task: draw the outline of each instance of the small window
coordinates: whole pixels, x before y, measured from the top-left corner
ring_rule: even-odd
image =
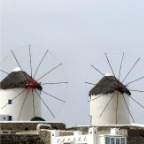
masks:
[[[11,121],[12,121],[12,116],[8,116],[8,120]]]
[[[113,138],[111,138],[111,144],[115,144],[115,139]]]
[[[8,104],[12,104],[12,100],[10,98],[8,101]]]
[[[118,138],[116,138],[116,144],[120,144],[120,139]]]
[[[110,139],[111,138],[107,137],[105,139],[105,144],[110,144]]]
[[[125,138],[121,138],[121,144],[125,144]]]

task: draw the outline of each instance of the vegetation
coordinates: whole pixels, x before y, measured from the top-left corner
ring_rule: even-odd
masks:
[[[44,121],[46,120],[40,117],[34,117],[30,120],[33,121]]]

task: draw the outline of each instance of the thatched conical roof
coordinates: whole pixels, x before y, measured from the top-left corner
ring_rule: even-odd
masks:
[[[90,90],[89,95],[89,96],[93,95],[104,94],[112,93],[116,90],[120,92],[121,93],[125,93],[129,95],[131,95],[130,91],[126,88],[127,87],[123,85],[116,77],[112,76],[105,76]]]
[[[0,82],[0,88],[3,89],[19,88],[26,88],[26,84],[30,84],[28,83],[32,82],[36,84],[34,88],[36,88],[40,90],[42,90],[42,88],[40,84],[39,84],[25,72],[23,71],[14,71],[12,72]]]

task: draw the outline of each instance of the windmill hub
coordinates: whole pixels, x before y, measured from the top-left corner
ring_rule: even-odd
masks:
[[[25,88],[27,88],[36,89],[36,88],[40,90],[42,89],[41,84],[41,83],[36,82],[36,81],[32,79],[27,83],[25,84]]]
[[[116,86],[115,90],[119,91],[120,93],[124,93],[125,92],[124,88],[125,90],[125,86],[124,85],[120,85],[120,84]]]

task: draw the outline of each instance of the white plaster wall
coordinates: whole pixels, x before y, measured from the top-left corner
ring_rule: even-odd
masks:
[[[97,128],[93,127],[91,127],[90,129],[89,127],[89,131],[88,134],[84,135],[83,136],[81,132],[74,132],[74,135],[66,136],[59,136],[60,132],[59,134],[59,131],[55,130],[51,131],[51,139],[50,137],[51,141],[51,144],[97,144],[97,139],[98,137],[97,132]]]
[[[101,117],[100,116],[105,107],[108,103],[110,99],[113,95],[114,93],[110,94],[104,95],[103,96],[99,95],[93,95],[91,96],[90,107],[90,113],[92,121],[92,125],[109,124],[116,124],[116,116],[117,98],[117,94],[115,94],[111,101],[105,110]],[[118,103],[117,120],[117,124],[129,124],[130,122],[129,111],[128,111],[124,100],[122,95],[118,91]],[[129,107],[129,96],[126,94],[122,94],[124,95],[128,105]],[[98,99],[92,100],[95,98],[97,98]],[[100,97],[98,98],[96,97]]]
[[[105,137],[103,136],[99,136],[98,139],[98,144],[105,144]]]
[[[32,89],[27,89],[22,94],[20,94],[24,90],[24,88],[14,88],[14,89],[7,89],[7,90],[0,89],[0,106],[3,107],[6,104],[8,103],[8,99],[12,99],[15,98],[12,102],[12,104],[9,104],[3,109],[5,111],[6,114],[11,115],[13,118],[14,121],[18,120],[20,114],[21,109],[22,109],[21,115],[19,120],[31,120],[32,117],[34,117],[34,110],[33,110],[33,95],[32,95]],[[37,94],[35,93],[35,91],[33,91],[34,94],[34,105],[35,105],[35,113],[36,113],[36,116],[40,116],[41,117],[41,101],[40,98],[37,96]],[[26,100],[23,106],[23,103],[26,97]],[[40,91],[37,90],[38,93],[40,93]],[[17,98],[14,97],[18,96]],[[20,95],[18,96],[19,93]],[[22,106],[24,107],[22,108]],[[28,96],[27,93],[28,93]]]
[[[0,117],[0,121],[8,121],[8,115],[5,115],[1,114]]]

